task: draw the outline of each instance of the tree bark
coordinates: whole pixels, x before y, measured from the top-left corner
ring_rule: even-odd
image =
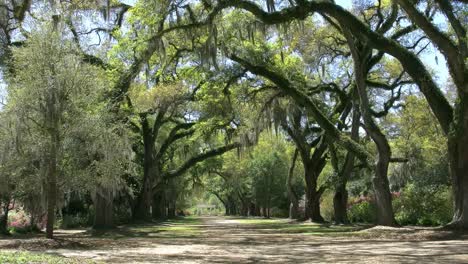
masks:
[[[147,170],[147,171],[144,175],[143,185],[140,193],[137,199],[137,203],[135,207],[134,216],[133,215],[134,220],[140,220],[147,221],[151,220],[152,214],[151,215],[152,207],[153,193],[152,189],[153,183],[153,176],[151,176],[151,170]]]
[[[296,163],[297,157],[299,152],[297,148],[296,149],[293,155],[291,166],[288,173],[287,183],[287,187],[289,199],[290,201],[289,214],[289,218],[292,219],[298,219],[299,217],[299,198],[297,194],[294,190],[292,185],[292,181],[294,174],[294,170]]]
[[[97,192],[96,192],[94,201],[95,213],[93,228],[96,229],[109,229],[114,227],[114,202],[113,195],[111,191],[104,187],[99,187]]]
[[[456,116],[457,118],[454,123],[454,131],[449,135],[448,144],[450,170],[452,177],[452,184],[454,199],[454,215],[452,221],[447,227],[457,229],[468,229],[468,91],[461,99],[456,108],[457,113]]]
[[[53,240],[53,233],[55,218],[55,212],[57,196],[57,159],[59,144],[59,121],[57,115],[57,110],[55,104],[55,98],[53,95],[52,98],[48,103],[49,119],[51,125],[49,128],[50,141],[48,157],[47,164],[47,214],[46,233],[46,237]]]
[[[158,192],[158,193],[154,195],[153,199],[152,216],[153,219],[163,220],[167,219],[168,216],[166,208],[166,201],[164,192]]]
[[[249,203],[248,201],[244,201],[242,200],[241,212],[241,216],[243,216],[247,217],[249,213]]]
[[[161,128],[165,122],[164,119],[167,109],[161,106],[158,110],[152,125],[148,117],[148,113],[141,113],[140,116],[141,132],[143,140],[144,151],[143,160],[143,166],[144,172],[142,185],[136,202],[133,219],[136,220],[150,221],[152,217],[152,209],[153,195],[156,181],[162,178],[161,166],[160,162],[166,148],[161,153],[157,153],[155,143]]]
[[[377,224],[381,225],[392,226],[396,225],[394,217],[388,178],[388,169],[391,156],[391,150],[387,138],[376,123],[370,111],[370,104],[367,92],[367,87],[366,83],[368,70],[366,63],[372,55],[372,49],[354,39],[349,30],[343,25],[344,33],[351,51],[354,63],[354,72],[356,85],[360,101],[360,108],[364,123],[364,127],[371,138],[376,145],[378,153],[378,158],[375,167],[375,173],[372,181],[375,195],[375,199],[377,210]]]
[[[269,218],[268,215],[267,211],[267,207],[265,206],[263,207],[262,208],[262,214],[264,218]]]
[[[335,223],[340,224],[346,224],[350,222],[347,216],[348,193],[346,187],[349,179],[353,171],[354,167],[355,156],[353,152],[349,151],[348,150],[342,170],[339,173],[338,183],[336,187],[335,194],[333,199],[334,211],[334,219]],[[353,112],[353,116],[351,132],[351,139],[358,142],[359,137],[360,115],[359,110],[357,105],[354,105]]]
[[[141,118],[143,141],[144,148],[143,167],[143,180],[141,190],[138,196],[136,203],[133,218],[135,220],[151,221],[152,216],[151,212],[152,208],[153,194],[154,180],[156,175],[157,169],[154,159],[155,155],[154,136],[147,119],[146,116],[142,116]]]
[[[176,202],[174,201],[170,201],[168,204],[168,214],[167,214],[169,219],[172,219],[176,217]]]
[[[303,161],[304,167],[306,187],[306,199],[305,218],[309,219],[313,222],[324,222],[323,218],[320,211],[320,201],[322,193],[321,191],[317,189],[317,180],[326,164],[325,153],[328,147],[323,141],[315,149],[311,157],[308,157],[308,153],[301,153],[301,157]]]
[[[0,215],[0,234],[7,235],[9,234],[8,229],[8,222],[9,206],[10,201],[7,199],[6,199],[2,207],[3,213],[4,214]]]
[[[320,205],[321,193],[317,192],[316,188],[313,186],[308,186],[306,192],[306,206],[305,211],[306,219],[310,219],[313,222],[321,223],[324,222],[324,218],[321,216]]]
[[[345,224],[349,223],[349,221],[347,215],[347,211],[348,193],[346,189],[346,185],[344,184],[340,184],[337,188],[335,192],[333,200],[334,210],[334,222],[337,224]]]

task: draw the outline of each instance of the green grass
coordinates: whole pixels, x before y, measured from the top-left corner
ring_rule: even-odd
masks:
[[[200,229],[197,225],[201,224],[201,220],[193,217],[184,217],[157,223],[140,224],[130,225],[125,226],[114,230],[98,231],[94,231],[94,236],[105,237],[117,239],[129,237],[194,237],[200,233]]]
[[[84,264],[99,263],[89,260],[77,259],[67,258],[49,254],[35,253],[23,251],[0,251],[0,263],[5,264],[63,264]]]
[[[339,226],[323,224],[319,224],[307,222],[301,223],[296,222],[292,222],[286,219],[262,219],[256,218],[254,219],[236,219],[239,223],[239,224],[252,226],[250,228],[257,229],[272,229],[276,233],[281,233],[290,234],[297,233],[315,235],[340,236],[357,235],[355,231],[361,230],[365,228],[364,226],[348,225]]]

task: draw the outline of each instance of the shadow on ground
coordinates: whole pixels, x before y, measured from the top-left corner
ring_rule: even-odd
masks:
[[[65,231],[61,230],[57,232],[57,239],[53,241],[35,237],[13,238],[0,239],[0,249],[44,251],[66,257],[93,259],[110,263],[285,263],[353,263],[357,262],[366,263],[468,263],[468,241],[465,234],[431,229],[384,229],[374,228],[366,229],[362,226],[327,226],[302,223],[289,223],[285,220],[254,220],[238,218],[204,217],[206,218],[189,218],[173,222],[133,225],[122,227],[115,230],[101,231],[77,230]]]

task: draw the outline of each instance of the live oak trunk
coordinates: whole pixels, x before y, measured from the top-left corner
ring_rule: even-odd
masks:
[[[168,204],[168,213],[167,215],[169,219],[172,219],[176,217],[176,201],[169,201]]]
[[[319,223],[324,222],[324,218],[321,216],[320,207],[320,203],[321,193],[317,192],[313,187],[311,188],[307,187],[306,196],[306,206],[305,210],[306,218],[311,220],[313,222],[317,222]]]
[[[253,202],[250,202],[249,211],[249,216],[258,216],[258,212],[257,207]]]
[[[242,200],[241,212],[241,216],[248,216],[249,214],[249,207],[250,203],[249,201],[244,199],[245,200]]]
[[[168,209],[168,218],[170,219],[174,219],[176,216],[176,211],[175,207],[171,206],[169,206]]]
[[[154,158],[156,154],[155,151],[153,131],[150,128],[148,121],[144,115],[142,118],[142,128],[144,149],[143,166],[143,180],[141,190],[137,198],[133,217],[135,221],[136,220],[140,220],[147,221],[151,220],[152,216],[151,209],[152,209],[153,193],[154,182],[158,169],[155,163]]]
[[[448,140],[448,148],[449,154],[450,170],[452,177],[452,184],[454,199],[454,215],[449,227],[457,229],[468,229],[468,92],[461,97],[461,99],[455,108],[456,114],[455,121],[453,125],[451,133]]]
[[[345,184],[341,184],[336,188],[333,200],[334,212],[334,222],[337,224],[345,224],[349,223],[349,221],[347,215],[347,214],[348,192],[347,192]]]
[[[339,173],[339,177],[334,196],[333,200],[334,210],[334,219],[335,223],[340,224],[345,224],[350,222],[347,215],[348,193],[346,187],[349,179],[353,171],[354,167],[355,156],[353,152],[348,151],[342,168]],[[351,133],[351,140],[358,141],[359,137],[360,115],[359,110],[357,105],[355,105],[353,111],[353,115]]]
[[[354,63],[354,69],[355,81],[360,101],[360,108],[364,123],[364,127],[376,146],[378,153],[378,158],[375,167],[375,173],[372,180],[375,197],[375,201],[377,209],[377,224],[381,225],[390,226],[396,225],[392,204],[388,178],[388,169],[391,156],[391,151],[390,146],[386,137],[375,121],[370,111],[371,106],[368,98],[366,81],[369,70],[365,62],[371,58],[372,50],[364,44],[355,39],[345,26],[343,26],[345,35],[350,48]]]
[[[294,153],[290,169],[289,169],[287,181],[287,186],[288,194],[290,202],[289,213],[289,218],[292,219],[298,219],[299,217],[299,200],[298,196],[294,190],[292,185],[292,181],[294,174],[294,170],[298,154],[299,153],[297,149],[296,149]]]
[[[153,178],[154,177],[150,176],[150,172],[148,172],[144,174],[143,186],[142,187],[141,192],[138,197],[136,207],[134,213],[134,217],[133,215],[134,220],[142,220],[147,221],[151,220],[152,215],[151,213],[153,194],[152,190],[153,182]]]
[[[317,179],[318,177],[313,169],[309,168],[305,171],[306,183],[306,188],[305,219],[309,219],[313,222],[324,222],[323,218],[320,211],[320,203],[321,193],[317,189]]]
[[[152,215],[153,219],[163,220],[168,218],[166,207],[166,201],[164,192],[160,192],[156,194],[155,193],[153,200]]]
[[[111,191],[104,187],[100,187],[98,191],[96,192],[94,201],[95,209],[95,214],[93,228],[98,229],[109,229],[114,227],[114,202],[113,195]]]
[[[227,210],[226,215],[230,216],[233,215],[237,215],[237,209],[235,200],[232,196],[228,196],[227,201]]]
[[[315,149],[311,157],[310,158],[308,153],[301,153],[301,157],[304,165],[305,180],[306,186],[306,195],[305,214],[305,218],[309,219],[313,222],[324,222],[323,218],[320,211],[320,200],[323,192],[322,188],[317,189],[317,182],[318,178],[325,167],[326,161],[324,154],[327,149],[327,145],[324,143],[320,143]]]
[[[0,216],[0,234],[7,235],[9,234],[8,229],[8,222],[9,206],[9,201],[6,200],[2,205],[3,209],[2,207],[3,214],[1,215]]]

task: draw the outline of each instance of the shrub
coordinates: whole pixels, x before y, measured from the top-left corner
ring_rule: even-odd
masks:
[[[375,220],[376,213],[376,209],[375,204],[369,199],[365,199],[367,200],[361,200],[357,203],[351,204],[348,210],[348,217],[351,222],[370,223],[374,223],[376,219]]]
[[[272,217],[274,217],[287,218],[289,214],[289,211],[282,208],[277,207],[273,207],[272,209],[271,207],[271,212],[270,212]]]
[[[395,217],[398,223],[402,225],[413,225],[436,226],[446,224],[451,220],[453,213],[453,201],[450,188],[448,187],[418,187],[413,184],[408,184],[403,190],[400,197],[393,200],[393,204],[395,212]]]
[[[74,215],[64,215],[60,223],[60,228],[66,229],[69,228],[73,228],[89,226],[89,218],[87,214],[78,214]]]
[[[334,207],[333,202],[334,192],[330,190],[327,191],[323,193],[321,200],[321,206],[320,204],[321,210],[321,214],[324,219],[328,221],[332,221],[334,217]]]
[[[30,220],[28,216],[21,210],[14,210],[9,213],[8,222],[8,228],[11,233],[27,233],[32,231],[33,230],[30,225]]]

